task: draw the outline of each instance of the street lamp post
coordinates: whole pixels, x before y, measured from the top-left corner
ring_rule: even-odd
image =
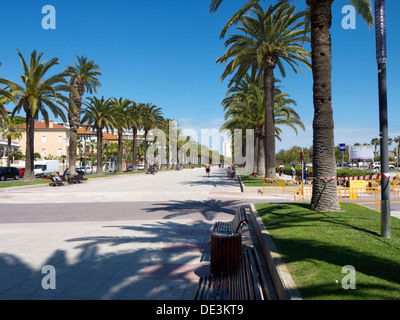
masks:
[[[375,0],[375,21],[376,43],[376,53],[378,68],[379,103],[380,138],[381,156],[381,172],[382,176],[381,183],[381,233],[382,237],[389,238],[391,237],[390,226],[390,197],[389,174],[388,140],[388,128],[387,105],[386,63],[387,63],[386,36],[386,25],[385,4],[385,0]]]

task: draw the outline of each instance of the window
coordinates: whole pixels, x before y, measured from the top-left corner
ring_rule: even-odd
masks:
[[[42,155],[45,156],[46,154],[46,149],[44,148],[42,148]]]
[[[46,135],[42,135],[42,143],[45,143],[46,141]]]
[[[62,149],[60,148],[58,148],[58,155],[61,156],[62,154]]]
[[[62,143],[62,136],[58,136],[58,142],[61,143]]]

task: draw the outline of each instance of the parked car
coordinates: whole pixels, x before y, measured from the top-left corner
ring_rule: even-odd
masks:
[[[4,181],[10,178],[13,179],[17,180],[21,177],[20,176],[18,168],[14,167],[0,167],[0,181]]]
[[[380,162],[374,162],[372,166],[373,169],[380,169],[381,167],[381,166]],[[395,166],[393,164],[389,164],[389,170],[395,170]]]
[[[144,170],[144,164],[139,164],[138,166],[138,170]]]
[[[127,172],[131,172],[133,170],[133,166],[127,166],[125,171]]]
[[[77,170],[83,171],[87,174],[91,174],[93,171],[91,167],[89,166],[84,166],[76,169],[79,169]]]
[[[375,162],[372,164],[372,168],[375,169],[380,169],[381,165],[380,166],[380,162]]]

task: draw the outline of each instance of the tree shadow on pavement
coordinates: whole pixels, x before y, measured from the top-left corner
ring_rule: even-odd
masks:
[[[42,286],[42,282],[46,274],[41,272],[41,268],[34,267],[27,261],[23,261],[17,254],[0,253],[0,300],[17,299],[41,300],[52,299],[60,300],[73,299],[81,300],[90,299],[108,299],[112,300],[123,299],[141,300],[168,299],[174,300],[193,299],[194,293],[199,275],[209,272],[209,263],[201,263],[207,249],[206,245],[209,235],[210,225],[197,220],[191,224],[182,224],[171,222],[158,222],[146,224],[140,226],[130,225],[103,225],[104,230],[108,228],[116,228],[121,230],[122,236],[107,236],[107,231],[103,235],[71,238],[63,240],[67,243],[76,243],[73,249],[53,251],[43,262],[43,266],[50,265],[54,267],[56,272],[56,288],[45,290]],[[75,254],[76,258],[70,258]]]
[[[143,208],[143,210],[149,213],[164,211],[171,213],[167,215],[163,219],[182,218],[203,219],[210,221],[221,217],[227,219],[231,218],[231,215],[234,215],[239,206],[243,205],[242,201],[231,199],[233,200],[217,200],[195,201],[171,201],[163,203],[153,203],[149,208]]]

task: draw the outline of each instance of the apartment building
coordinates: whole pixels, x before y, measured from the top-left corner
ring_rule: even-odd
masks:
[[[62,155],[67,155],[67,150],[69,143],[69,129],[59,124],[55,123],[50,119],[48,128],[43,118],[41,121],[36,121],[34,127],[35,131],[34,140],[34,152],[40,154],[42,159],[43,158],[49,155],[58,157]],[[22,129],[22,138],[18,140],[21,152],[26,155],[26,124],[22,124],[19,128]]]

